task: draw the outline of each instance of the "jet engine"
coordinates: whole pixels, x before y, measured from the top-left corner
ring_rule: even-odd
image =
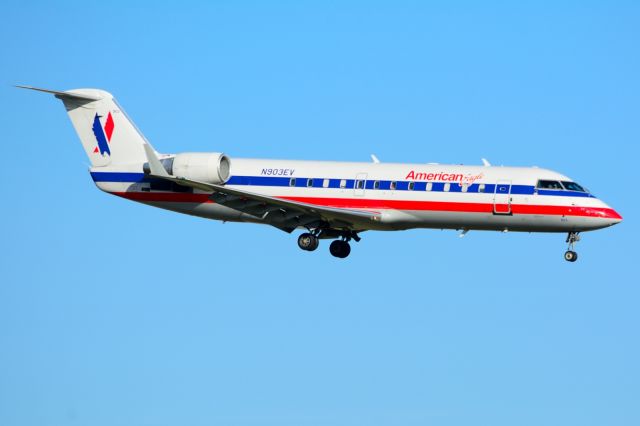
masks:
[[[167,172],[171,175],[205,183],[220,184],[226,183],[230,176],[230,160],[224,153],[182,153],[169,158],[159,160]],[[148,163],[145,163],[143,167],[145,173],[150,174],[150,169]]]

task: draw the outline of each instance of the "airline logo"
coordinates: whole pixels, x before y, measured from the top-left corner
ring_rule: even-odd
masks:
[[[476,175],[468,173],[466,174],[441,172],[435,173],[417,172],[413,169],[406,175],[405,180],[424,181],[434,181],[457,182],[461,185],[465,183],[472,184],[477,180],[484,178],[483,172]]]
[[[98,153],[103,156],[106,155],[110,156],[110,149],[109,145],[113,132],[115,126],[114,121],[112,117],[111,112],[109,112],[103,127],[101,120],[102,116],[100,116],[96,113],[93,124],[92,129],[96,139],[97,145],[94,149],[93,153]]]

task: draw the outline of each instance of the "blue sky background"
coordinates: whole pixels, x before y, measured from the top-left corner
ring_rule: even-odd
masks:
[[[631,190],[636,186],[640,131],[640,2],[220,2],[212,4],[100,2],[31,3],[5,0],[0,8],[0,114],[4,200],[0,212],[0,415],[1,425],[496,425],[640,425],[640,321],[637,270],[638,202]],[[11,88],[14,83],[61,89],[96,87],[111,91],[159,151],[222,151],[231,156],[367,161],[373,152],[383,161],[479,163],[482,156],[499,165],[538,165],[561,171],[591,189],[622,214],[626,221],[613,228],[583,235],[576,264],[563,261],[564,235],[508,234],[472,232],[460,240],[455,232],[434,230],[366,234],[346,262],[330,257],[326,242],[313,254],[298,250],[293,236],[263,226],[219,223],[176,214],[114,198],[96,190],[88,174],[85,155],[60,102],[52,97]]]

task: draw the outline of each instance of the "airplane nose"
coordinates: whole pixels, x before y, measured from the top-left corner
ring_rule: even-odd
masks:
[[[615,210],[609,206],[602,202],[601,203],[601,207],[593,208],[585,208],[584,211],[586,215],[594,219],[596,219],[593,223],[594,225],[599,224],[598,228],[601,227],[612,226],[619,223],[623,220],[622,216]]]
[[[623,218],[622,217],[618,212],[613,209],[611,209],[611,211],[609,215],[610,221],[610,225],[614,225],[619,223],[622,222]]]

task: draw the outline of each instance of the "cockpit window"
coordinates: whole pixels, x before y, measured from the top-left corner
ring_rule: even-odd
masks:
[[[587,192],[583,187],[578,184],[574,182],[566,181],[561,181],[562,185],[568,190],[573,191],[583,192]]]
[[[537,186],[538,189],[543,189],[562,190],[563,188],[559,181],[546,180],[539,180]]]

